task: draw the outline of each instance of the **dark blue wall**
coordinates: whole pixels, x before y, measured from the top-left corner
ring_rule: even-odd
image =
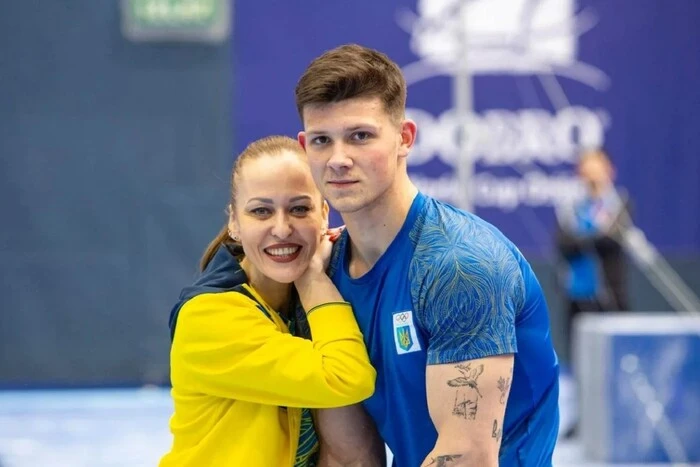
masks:
[[[223,222],[234,143],[241,148],[257,133],[247,126],[273,115],[271,122],[280,117],[275,111],[235,116],[235,95],[265,96],[273,88],[235,89],[233,65],[258,67],[252,47],[266,44],[258,28],[241,38],[235,54],[230,41],[220,46],[130,43],[120,35],[118,2],[86,0],[54,1],[3,2],[0,23],[0,386],[31,385],[94,385],[162,383],[168,382],[168,313],[181,288],[193,279],[199,254]],[[554,339],[564,354],[561,307],[554,288],[554,273],[550,259],[538,258],[534,265],[551,301]],[[661,310],[668,306],[638,271],[630,278],[633,307],[643,310]],[[697,256],[673,263],[696,291],[700,291],[700,266]],[[285,91],[287,105],[293,106],[292,88]],[[242,19],[237,11],[237,28],[252,18]],[[246,129],[246,134],[232,135],[233,128]]]
[[[200,252],[222,223],[232,156],[232,66],[230,42],[219,46],[184,44],[133,44],[121,36],[118,3],[86,0],[62,2],[26,1],[4,2],[0,16],[0,238],[0,384],[108,384],[167,381],[169,341],[166,316],[181,286],[192,278]]]

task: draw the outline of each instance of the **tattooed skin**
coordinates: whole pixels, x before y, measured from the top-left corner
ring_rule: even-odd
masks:
[[[500,377],[498,381],[498,388],[501,394],[500,397],[500,403],[505,405],[506,398],[511,385],[511,378],[506,378]]]
[[[501,440],[502,434],[502,428],[499,429],[497,420],[494,420],[493,424],[492,433],[492,438],[496,439],[497,442]]]
[[[424,467],[434,466],[437,467],[449,467],[453,461],[457,461],[456,460],[462,457],[462,455],[443,455],[435,458],[431,458],[429,462]]]
[[[455,366],[460,372],[462,376],[452,379],[447,382],[449,386],[458,388],[455,398],[453,413],[455,415],[470,420],[475,420],[478,408],[478,399],[482,397],[478,387],[478,379],[484,369],[482,364],[473,369],[470,363],[460,364]]]

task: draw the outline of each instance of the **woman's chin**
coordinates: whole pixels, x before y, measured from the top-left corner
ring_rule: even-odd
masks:
[[[289,265],[285,267],[275,267],[274,270],[270,270],[268,276],[271,279],[279,283],[288,284],[292,283],[302,276],[308,267],[308,262],[298,263],[300,264]]]

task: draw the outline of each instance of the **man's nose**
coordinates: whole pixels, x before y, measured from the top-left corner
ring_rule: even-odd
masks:
[[[335,143],[331,150],[331,155],[327,163],[328,167],[329,167],[335,170],[346,169],[350,168],[353,164],[353,160],[349,156],[346,145],[342,143]]]

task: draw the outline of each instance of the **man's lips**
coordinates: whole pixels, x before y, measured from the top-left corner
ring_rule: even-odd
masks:
[[[353,180],[331,180],[327,182],[327,183],[331,185],[338,186],[346,186],[351,185],[357,183],[357,181]]]

